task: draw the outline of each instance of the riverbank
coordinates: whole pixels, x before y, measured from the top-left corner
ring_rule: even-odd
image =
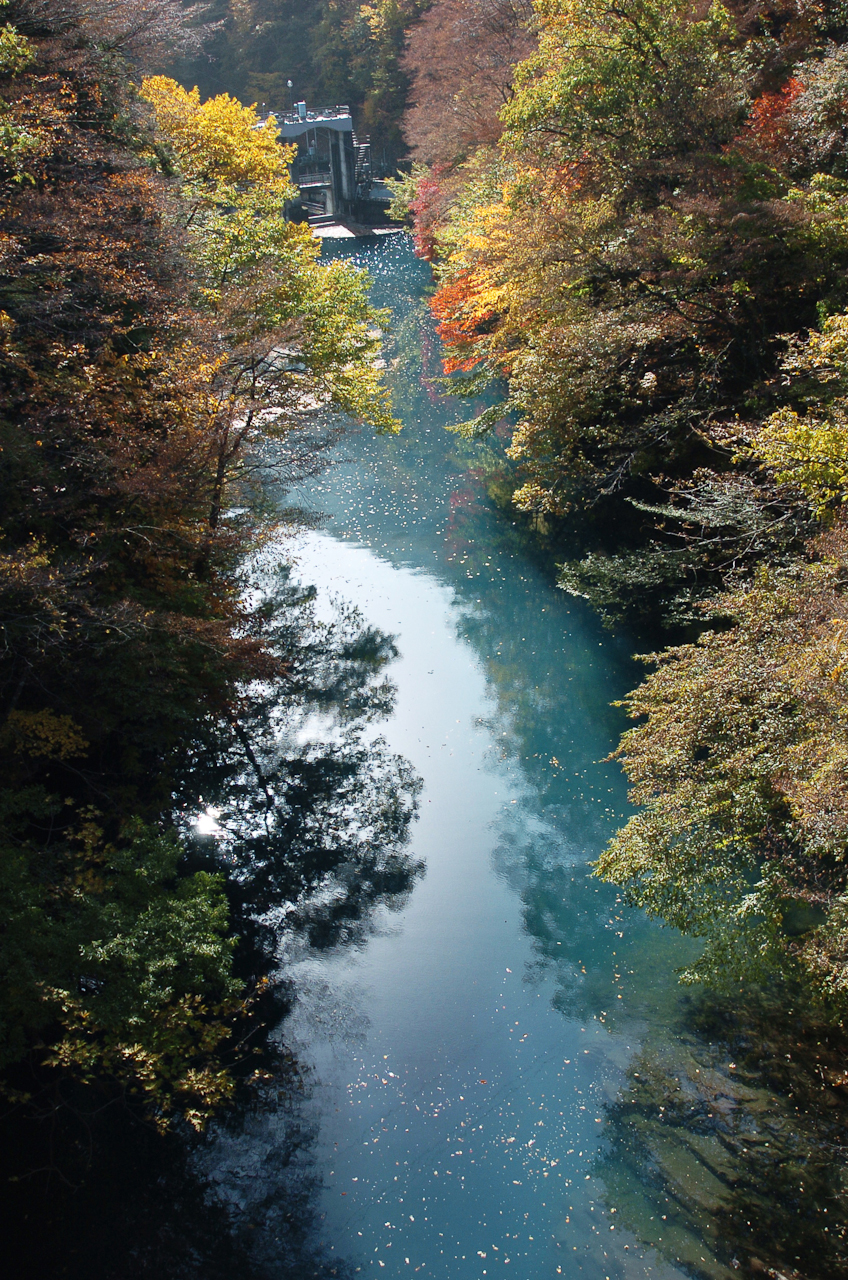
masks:
[[[380,226],[368,226],[348,220],[338,222],[315,224],[311,225],[312,234],[317,238],[322,240],[351,239],[359,239],[396,234],[404,234],[404,229],[395,224]]]

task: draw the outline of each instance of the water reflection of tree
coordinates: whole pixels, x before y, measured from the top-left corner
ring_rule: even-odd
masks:
[[[691,1008],[679,1037],[660,1046],[647,1045],[628,1070],[628,1086],[608,1111],[610,1146],[599,1168],[620,1223],[667,1258],[685,1264],[693,1275],[713,1278],[734,1276],[783,1276],[788,1280],[839,1280],[848,1275],[848,1228],[846,1224],[848,1084],[845,1035],[821,1026],[813,1029],[779,1005],[749,997],[733,1005],[702,996]]]
[[[373,736],[373,725],[391,709],[394,692],[385,672],[396,651],[390,638],[366,626],[356,611],[339,607],[329,622],[318,619],[314,590],[297,585],[275,552],[249,586],[265,601],[256,614],[266,648],[273,656],[267,679],[243,690],[240,703],[187,728],[173,808],[190,865],[222,873],[237,941],[236,971],[260,992],[247,1013],[228,1065],[238,1078],[238,1104],[198,1146],[190,1133],[160,1139],[148,1117],[109,1088],[63,1081],[49,1094],[49,1123],[36,1124],[33,1113],[9,1108],[0,1119],[1,1230],[12,1279],[37,1274],[111,1280],[151,1277],[255,1280],[347,1276],[344,1262],[322,1254],[316,1239],[315,1182],[308,1157],[314,1134],[296,1116],[305,1078],[285,1049],[285,1033],[267,1034],[292,1001],[280,952],[291,945],[322,948],[362,943],[378,911],[401,906],[422,870],[405,849],[419,786],[406,762]],[[248,1166],[274,1175],[256,1182],[265,1199],[224,1193],[234,1169]],[[193,835],[192,818],[206,807],[218,814],[218,830],[210,836]],[[241,1163],[217,1179],[215,1157],[226,1148],[240,1152]]]
[[[354,1268],[321,1239],[322,1215],[318,1204],[323,1187],[321,1168],[313,1155],[319,1127],[309,1108],[310,1080],[301,1074],[299,1092],[266,1089],[252,1106],[223,1117],[214,1127],[207,1141],[194,1153],[193,1174],[212,1190],[206,1201],[215,1205],[230,1224],[230,1237],[240,1249],[258,1280],[350,1280]]]
[[[672,967],[686,962],[693,941],[658,932],[621,905],[609,888],[592,880],[583,849],[564,840],[554,827],[527,832],[527,817],[516,810],[503,829],[497,864],[523,902],[524,921],[536,958],[529,975],[553,978],[552,1004],[568,1017],[595,1018],[611,1032],[634,1034],[643,1042],[637,1057],[615,1052],[620,1035],[600,1045],[594,1093],[606,1116],[604,1153],[596,1169],[618,1235],[611,1237],[622,1276],[627,1274],[626,1233],[699,1280],[729,1280],[736,1275],[791,1280],[844,1280],[848,1275],[848,1140],[848,1077],[845,1032],[793,1018],[791,996],[769,1000],[746,994],[731,1003],[705,993],[693,999],[673,982]]]
[[[125,1109],[114,1107],[98,1113],[89,1110],[90,1099],[78,1096],[78,1110],[57,1112],[51,1131],[25,1122],[4,1128],[3,1172],[29,1164],[48,1163],[61,1151],[78,1150],[79,1165],[32,1178],[23,1183],[5,1183],[0,1210],[5,1278],[16,1280],[38,1276],[88,1280],[349,1280],[352,1268],[319,1245],[316,1179],[309,1174],[312,1132],[296,1124],[261,1148],[254,1142],[252,1157],[236,1168],[247,1178],[261,1164],[274,1169],[273,1186],[280,1198],[273,1215],[254,1193],[249,1200],[209,1193],[231,1178],[232,1169],[225,1167],[219,1185],[214,1167],[204,1168],[197,1163],[199,1153],[219,1154],[218,1146],[173,1135],[164,1138]],[[291,1105],[291,1078],[277,1098],[267,1089],[264,1101],[230,1115],[229,1130],[249,1136],[257,1126],[257,1113],[271,1105]],[[271,1186],[267,1179],[259,1184],[267,1195]]]
[[[240,928],[260,964],[293,951],[359,945],[368,937],[376,911],[402,907],[423,867],[410,858],[406,845],[419,785],[405,760],[391,753],[370,728],[391,710],[394,694],[385,669],[397,652],[390,638],[366,625],[357,610],[338,605],[330,622],[318,619],[314,591],[296,585],[286,569],[275,568],[254,584],[266,598],[268,623],[288,661],[285,683],[251,690],[248,708],[229,752],[214,757],[208,779],[220,810],[218,836],[208,853],[220,865],[230,865],[231,893]],[[299,1069],[274,1073],[275,1054],[266,1052],[259,1063],[270,1079],[251,1092],[250,1103],[221,1118],[194,1157],[193,1168],[233,1226],[230,1233],[261,1276],[286,1277],[346,1277],[351,1269],[319,1244],[316,1199],[320,1186],[310,1154],[315,1134],[303,1110],[305,1077]],[[285,1056],[286,1023],[282,1023],[276,1056]],[[285,964],[277,972],[284,993],[288,992]],[[204,761],[196,761],[193,776],[204,775]]]
[[[594,878],[589,859],[602,842],[610,823],[609,815],[586,812],[582,807],[550,806],[535,815],[526,804],[511,809],[501,822],[500,839],[494,855],[496,868],[513,889],[521,903],[525,930],[532,944],[534,960],[528,968],[527,978],[551,983],[551,1004],[566,1017],[582,1021],[597,1019],[611,1034],[646,1024],[667,1026],[678,1015],[681,995],[672,970],[690,958],[697,944],[652,926],[642,915],[626,907],[613,889]]]
[[[395,693],[384,671],[397,652],[390,638],[364,624],[356,609],[338,607],[331,621],[318,620],[314,591],[294,583],[287,568],[274,568],[253,583],[265,595],[265,628],[286,667],[284,678],[248,689],[238,715],[223,720],[185,757],[183,810],[187,812],[203,803],[215,807],[218,829],[212,837],[193,839],[193,858],[224,871],[246,959],[250,939],[254,964],[267,968],[277,954],[281,935],[301,934],[311,946],[326,947],[363,939],[376,905],[399,906],[422,868],[410,859],[405,847],[419,786],[409,766],[368,730],[390,711]]]

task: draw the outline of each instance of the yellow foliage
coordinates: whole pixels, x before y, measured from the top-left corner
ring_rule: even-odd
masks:
[[[9,734],[14,740],[14,750],[20,754],[57,760],[63,760],[85,755],[88,743],[71,717],[66,715],[58,715],[48,709],[33,712],[21,711],[11,711],[4,727],[4,735]]]
[[[826,319],[822,332],[811,332],[807,344],[808,360],[801,366],[813,368],[825,382],[839,377],[839,372],[848,369],[848,314],[837,314]]]
[[[797,484],[811,502],[819,516],[823,516],[833,504],[845,502],[848,497],[848,421],[844,412],[836,410],[826,417],[802,416],[790,409],[783,409],[770,417],[756,443],[756,451],[764,462],[773,469],[779,482]]]
[[[258,183],[277,190],[283,199],[293,194],[288,172],[294,149],[280,144],[276,119],[270,115],[263,123],[254,106],[244,106],[226,93],[202,102],[197,88],[188,91],[165,75],[144,78],[141,94],[154,108],[158,128],[172,146],[185,179],[190,182],[231,184],[245,182]]]
[[[811,332],[805,343],[794,349],[784,366],[791,377],[812,378],[822,387],[819,407],[802,414],[786,406],[770,416],[754,443],[754,451],[767,466],[773,469],[779,482],[795,484],[803,491],[821,518],[835,505],[848,501],[848,395],[834,394],[848,385],[848,314],[838,314],[827,319],[821,332]]]

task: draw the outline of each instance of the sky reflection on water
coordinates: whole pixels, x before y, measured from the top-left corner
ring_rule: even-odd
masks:
[[[345,460],[298,497],[329,516],[325,527],[300,539],[297,572],[326,598],[335,595],[357,602],[368,621],[395,636],[401,655],[390,672],[399,689],[395,713],[379,730],[425,780],[411,854],[426,861],[426,873],[400,915],[384,914],[365,946],[296,959],[292,973],[300,997],[284,1038],[312,1069],[311,1101],[303,1105],[316,1129],[315,1168],[321,1172],[322,1243],[358,1272],[393,1276],[417,1271],[458,1280],[511,1268],[517,1275],[654,1276],[674,1273],[617,1222],[595,1168],[605,1149],[604,1108],[619,1092],[652,1003],[677,996],[670,969],[681,960],[676,939],[621,908],[614,891],[590,878],[589,866],[624,810],[624,790],[618,767],[604,762],[621,721],[608,704],[632,678],[625,651],[530,564],[488,503],[467,446],[441,428],[457,414],[425,369],[423,383],[398,395],[407,425],[398,441],[353,434],[341,447]],[[431,360],[431,332],[420,300],[425,271],[402,243],[368,256],[378,289],[403,312],[396,327],[395,376],[408,378],[416,359]]]

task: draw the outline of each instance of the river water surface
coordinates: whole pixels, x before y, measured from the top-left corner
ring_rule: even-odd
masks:
[[[692,955],[691,944],[622,906],[614,889],[593,879],[590,865],[627,811],[620,767],[605,760],[623,725],[611,703],[638,678],[626,639],[614,641],[523,552],[515,528],[487,501],[482,480],[488,458],[443,429],[459,412],[438,394],[435,342],[423,302],[429,274],[400,234],[374,246],[342,248],[373,273],[377,301],[395,311],[388,356],[403,433],[395,440],[354,433],[342,444],[343,459],[297,498],[327,518],[296,544],[297,574],[320,592],[358,603],[367,621],[394,635],[401,656],[389,672],[398,689],[395,713],[378,731],[415,767],[424,784],[410,850],[426,869],[398,910],[376,915],[368,939],[327,953],[294,952],[288,959],[298,998],[283,1034],[308,1072],[308,1091],[296,1114],[311,1135],[303,1168],[316,1189],[316,1228],[327,1274],[467,1280],[505,1275],[525,1280],[562,1275],[598,1280],[750,1274],[771,1210],[793,1214],[769,1187],[769,1147],[793,1142],[771,1080],[734,1058],[733,1039],[696,1021],[674,971]],[[780,1151],[781,1168],[807,1159],[796,1147]],[[753,1151],[760,1163],[740,1179],[740,1169]],[[826,1212],[829,1192],[825,1186],[814,1212]]]

